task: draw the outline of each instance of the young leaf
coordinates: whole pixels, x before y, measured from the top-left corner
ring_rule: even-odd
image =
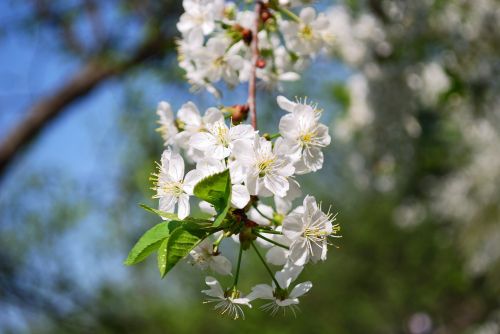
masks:
[[[230,175],[228,169],[224,171],[207,177],[203,179],[195,186],[194,191],[194,195],[199,198],[213,205],[218,212],[224,209],[229,199],[229,195],[227,189],[229,184],[229,190],[230,188]]]
[[[202,180],[195,186],[194,191],[195,196],[212,204],[217,212],[218,214],[216,219],[213,224],[215,227],[220,225],[226,216],[230,207],[231,189],[231,182],[229,170],[228,169],[220,173],[212,175]]]
[[[166,244],[166,249],[163,249],[164,243],[160,248],[158,256],[159,261],[158,264],[162,278],[182,259],[187,256],[192,249],[208,235],[207,233],[200,230],[196,231],[192,230],[190,231],[186,230],[181,226],[172,232]],[[166,253],[166,258],[162,257],[164,253]],[[165,259],[165,263],[161,261]]]
[[[168,222],[163,222],[156,225],[144,233],[129,253],[127,258],[124,263],[127,265],[133,265],[138,263],[142,261],[153,252],[157,250],[160,246],[163,241],[168,237],[173,230],[182,224],[182,222],[176,221],[172,221]]]
[[[150,207],[144,204],[139,204],[139,206],[145,210],[158,215],[164,218],[171,220],[180,220],[178,216],[175,214],[158,210]]]

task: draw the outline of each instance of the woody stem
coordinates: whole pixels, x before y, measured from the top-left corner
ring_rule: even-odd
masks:
[[[256,99],[256,75],[257,63],[259,58],[258,41],[258,37],[260,18],[260,14],[262,5],[260,1],[257,1],[254,9],[255,13],[255,22],[252,31],[251,52],[252,52],[250,77],[249,81],[248,100],[249,111],[251,116],[251,122],[254,129],[257,129]]]

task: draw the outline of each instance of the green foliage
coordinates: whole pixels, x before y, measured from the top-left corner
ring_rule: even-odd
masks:
[[[162,278],[201,241],[209,235],[215,232],[226,216],[230,207],[231,183],[229,169],[222,172],[212,175],[200,181],[195,187],[194,192],[197,197],[210,203],[214,206],[218,214],[215,221],[206,220],[190,217],[180,221],[177,215],[157,210],[143,204],[139,204],[145,210],[156,214],[163,218],[172,219],[172,221],[161,223],[146,232],[138,241],[129,254],[125,264],[132,265],[140,262],[155,251],[158,251],[157,256],[158,268]]]
[[[158,210],[155,209],[143,204],[138,205],[145,210],[158,215],[164,218],[171,220],[180,220],[179,217],[175,214]]]
[[[133,247],[124,263],[127,265],[133,265],[138,263],[142,261],[153,252],[157,250],[162,242],[169,236],[170,232],[169,226],[169,222],[164,222],[154,226],[146,232],[144,234]]]
[[[189,254],[192,249],[208,235],[200,230],[189,230],[179,227],[173,231],[170,237],[162,244],[158,254],[158,267],[162,278],[182,259]]]
[[[229,170],[228,169],[220,173],[212,175],[200,181],[194,188],[194,195],[199,198],[213,205],[218,214],[213,226],[218,227],[225,218],[230,207],[231,189],[231,182]]]
[[[342,110],[346,111],[349,107],[351,103],[351,97],[349,92],[345,84],[335,83],[332,88],[332,94],[336,102],[341,106]]]

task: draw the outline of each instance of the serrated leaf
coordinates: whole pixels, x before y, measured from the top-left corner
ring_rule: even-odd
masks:
[[[162,278],[166,275],[167,251],[168,239],[165,239],[161,244],[158,249],[157,258],[157,262],[159,271]]]
[[[160,272],[163,278],[180,260],[187,256],[192,249],[208,235],[207,233],[200,230],[194,231],[188,231],[181,227],[179,227],[172,232],[167,242],[166,249],[166,263],[159,263]],[[160,253],[159,258],[160,260]]]
[[[172,213],[166,212],[152,208],[144,204],[139,204],[139,206],[145,210],[158,215],[164,218],[171,220],[180,220],[178,216],[177,215]]]
[[[216,219],[212,225],[216,227],[220,225],[226,216],[230,207],[231,189],[231,182],[229,169],[222,172],[212,175],[200,181],[194,188],[194,195],[199,198],[213,205],[218,214]]]
[[[225,205],[228,200],[227,188],[228,182],[230,186],[230,175],[228,169],[220,173],[214,174],[203,179],[198,183],[196,185],[194,189],[194,195],[199,198],[213,205],[217,211],[224,209]]]
[[[137,242],[129,253],[127,258],[124,263],[127,265],[133,265],[138,263],[142,261],[159,247],[162,241],[169,236],[170,232],[169,225],[170,222],[164,222],[156,225],[144,233],[141,237]]]

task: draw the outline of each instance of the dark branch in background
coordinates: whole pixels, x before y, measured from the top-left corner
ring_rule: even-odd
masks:
[[[390,21],[388,16],[385,11],[383,7],[383,2],[379,0],[369,0],[368,3],[369,7],[372,11],[384,24],[388,24]]]
[[[7,169],[24,147],[32,140],[53,120],[63,113],[75,102],[85,97],[100,85],[106,81],[117,76],[123,75],[141,65],[160,60],[165,56],[168,51],[174,49],[174,29],[164,29],[169,32],[162,31],[162,24],[168,21],[168,17],[177,17],[179,4],[174,1],[164,5],[161,11],[155,13],[157,17],[151,17],[145,30],[144,42],[137,47],[135,51],[129,52],[131,57],[115,61],[103,60],[100,56],[89,57],[89,61],[71,78],[53,93],[36,103],[27,114],[26,118],[19,123],[5,138],[0,144],[0,179],[6,173]],[[71,31],[66,24],[54,18],[52,22],[58,22],[64,34]],[[43,11],[39,15],[48,16],[48,9],[43,7],[36,8]],[[68,40],[76,41],[71,35]],[[75,45],[67,45],[74,50]],[[37,5],[44,4],[41,0]]]

